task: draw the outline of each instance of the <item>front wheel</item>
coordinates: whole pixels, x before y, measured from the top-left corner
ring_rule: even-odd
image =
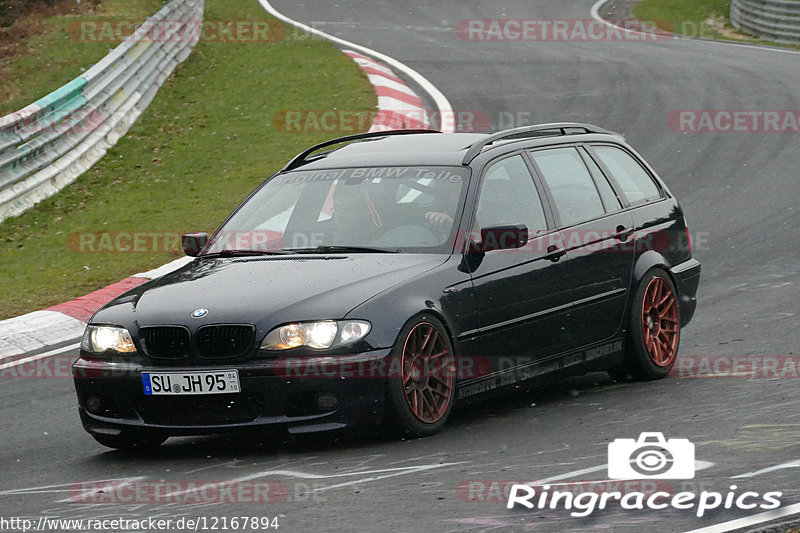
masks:
[[[622,366],[611,370],[612,375],[628,372],[634,377],[643,380],[661,379],[667,375],[675,364],[680,340],[680,319],[676,288],[668,274],[660,269],[652,269],[643,278],[635,294],[629,320],[626,361]]]
[[[392,375],[387,381],[387,401],[392,421],[402,430],[414,436],[421,437],[438,433],[444,425],[452,409],[455,389],[455,365],[452,344],[442,323],[431,315],[423,315],[406,323],[401,331],[392,352],[393,363],[392,367],[398,369],[397,375]]]

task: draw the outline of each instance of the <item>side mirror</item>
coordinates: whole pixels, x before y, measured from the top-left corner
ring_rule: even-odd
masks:
[[[192,257],[197,257],[202,249],[205,247],[208,241],[208,234],[203,232],[204,233],[187,233],[182,236],[182,246],[186,255]]]
[[[518,225],[496,226],[481,229],[481,241],[477,243],[471,240],[469,249],[470,253],[484,253],[496,250],[513,249],[522,248],[527,244],[529,236],[527,227],[523,224]]]

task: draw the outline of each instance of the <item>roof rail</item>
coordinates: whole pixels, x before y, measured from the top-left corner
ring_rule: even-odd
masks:
[[[342,143],[354,141],[360,141],[394,135],[399,135],[425,133],[441,133],[441,131],[425,129],[404,129],[402,130],[391,130],[376,132],[370,132],[351,135],[329,140],[311,147],[294,157],[281,171],[288,171],[297,168],[309,161],[309,156],[320,149]],[[319,156],[324,158],[324,153]]]
[[[464,165],[468,164],[481,153],[484,148],[498,140],[531,137],[538,133],[550,131],[556,131],[555,135],[568,135],[573,134],[567,130],[583,130],[579,133],[598,133],[619,136],[619,134],[590,124],[580,123],[560,122],[525,126],[506,130],[492,134],[485,138],[480,140],[469,146],[463,160]]]

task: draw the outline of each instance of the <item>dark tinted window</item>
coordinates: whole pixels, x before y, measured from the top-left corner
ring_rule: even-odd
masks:
[[[602,172],[598,165],[583,150],[584,159],[595,181],[596,186],[601,197],[607,213],[616,212],[622,208],[620,201],[606,177]]]
[[[549,189],[556,205],[562,225],[568,226],[604,215],[605,211],[596,186],[586,166],[575,148],[559,148],[532,152],[531,155],[539,169]]]
[[[227,250],[257,249],[269,251],[324,246],[353,246],[382,248],[393,251],[427,252],[440,253],[449,249],[456,229],[454,221],[459,219],[468,177],[467,169],[459,167],[364,167],[290,172],[276,175],[263,185],[223,226],[209,248],[211,253]]]
[[[481,228],[503,225],[525,224],[531,235],[547,228],[546,221],[541,201],[528,168],[521,155],[515,155],[492,164],[485,173],[481,189],[476,216],[476,227]]]
[[[610,146],[595,146],[594,150],[600,159],[610,171],[620,186],[624,195],[631,204],[657,199],[661,197],[660,192],[650,176],[638,162],[628,153],[618,148]]]

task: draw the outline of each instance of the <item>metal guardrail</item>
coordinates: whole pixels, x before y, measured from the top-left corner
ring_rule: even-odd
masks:
[[[172,0],[154,15],[146,20],[132,35],[82,75],[22,110],[0,118],[0,220],[17,215],[66,186],[97,162],[126,132],[150,103],[160,87],[179,63],[187,58],[200,37],[205,0]]]
[[[737,29],[763,39],[780,43],[793,44],[800,44],[800,1],[794,0],[732,0],[730,10],[730,17],[732,25]]]

